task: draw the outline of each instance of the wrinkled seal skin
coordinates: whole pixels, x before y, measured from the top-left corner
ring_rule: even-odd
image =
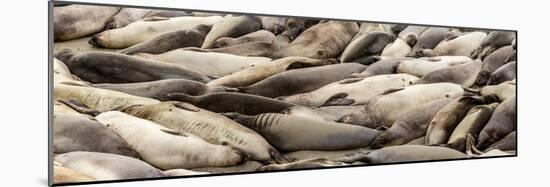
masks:
[[[347,46],[340,56],[340,60],[342,63],[349,62],[353,62],[363,57],[374,55],[380,55],[386,46],[396,40],[395,36],[383,31],[374,31],[364,35],[360,36],[351,42]]]
[[[464,94],[463,88],[459,85],[448,83],[434,83],[432,84],[424,84],[408,86],[400,89],[389,90],[382,94],[372,98],[365,106],[365,108],[343,117],[339,122],[364,126],[371,128],[377,128],[381,126],[385,126],[390,127],[393,123],[412,109],[422,104],[435,100],[443,98],[456,98]]]
[[[472,59],[476,59],[478,58],[482,60],[488,55],[495,51],[496,50],[504,46],[511,45],[512,41],[515,40],[515,34],[514,32],[502,31],[491,31],[487,36],[482,42],[479,48],[478,48],[472,52],[471,57]]]
[[[201,46],[202,49],[210,48],[213,46],[216,40],[222,37],[238,37],[261,29],[261,20],[254,16],[240,15],[242,16],[227,15],[219,22],[213,25],[212,30],[207,34],[203,44]]]
[[[446,98],[435,100],[418,106],[411,110],[405,115],[394,123],[390,128],[380,133],[369,147],[376,149],[389,146],[400,145],[405,144],[412,141],[425,135],[430,122],[440,109],[452,101],[452,99]]]
[[[431,83],[446,82],[453,83],[461,85],[465,87],[470,87],[475,84],[475,81],[481,69],[482,63],[480,60],[476,60],[470,62],[433,71],[429,73],[424,75],[421,79],[414,83],[417,84],[422,84]]]
[[[501,141],[496,142],[483,151],[485,152],[489,152],[487,151],[498,149],[496,150],[508,151],[517,150],[517,132],[515,131],[513,131],[500,140]]]
[[[105,153],[89,152],[78,151],[58,155],[54,157],[55,161],[70,169],[96,179],[97,180],[111,180],[132,179],[149,178],[164,177],[165,175],[159,170],[143,161],[129,157],[118,155]]]
[[[348,63],[344,64],[338,64],[315,67],[296,69],[280,73],[272,76],[249,86],[243,87],[239,87],[239,90],[244,93],[258,95],[273,98],[281,96],[285,96],[312,91],[330,83],[342,80],[351,74],[363,71],[367,66],[354,63]]]
[[[475,49],[479,47],[483,40],[487,35],[486,33],[482,32],[471,32],[463,35],[446,39],[442,41],[433,49],[423,49],[416,52],[415,57],[424,57],[443,56],[447,55],[454,56],[469,56]]]
[[[461,121],[453,131],[449,138],[447,142],[448,147],[458,150],[462,152],[466,151],[466,142],[468,134],[471,134],[475,139],[485,125],[486,125],[498,103],[492,103],[494,104],[476,106],[469,110],[467,114]]]
[[[110,18],[105,26],[105,29],[114,29],[123,27],[144,17],[148,14],[153,10],[148,9],[130,8],[122,8],[117,14]]]
[[[262,29],[266,30],[274,34],[275,35],[277,35],[281,33],[285,30],[285,26],[287,21],[289,18],[284,17],[280,17],[262,16],[257,16],[261,19]]]
[[[358,126],[340,123],[317,120],[296,116],[272,113],[266,113],[254,116],[248,116],[235,113],[225,114],[240,124],[256,131],[264,137],[274,146],[279,150],[287,151],[308,150],[343,150],[364,147],[368,146],[378,133],[376,130]]]
[[[436,146],[412,145],[402,145],[398,146],[391,146],[376,150],[363,153],[358,153],[339,159],[341,161],[348,163],[355,161],[362,161],[368,163],[374,164],[383,163],[396,163],[401,162],[422,161],[432,160],[453,159],[459,159],[468,158],[467,154],[449,148]]]
[[[272,57],[275,59],[293,56],[299,56],[318,59],[334,58],[342,52],[351,40],[354,35],[358,32],[359,26],[354,22],[329,21],[327,22],[318,24],[306,30],[287,46],[275,52]]]
[[[408,56],[413,56],[418,51],[424,49],[432,49],[436,47],[440,42],[444,40],[446,35],[450,30],[449,28],[439,27],[430,27],[424,31],[418,38],[416,43],[412,48]]]
[[[160,102],[160,101],[154,99],[142,97],[131,95],[121,92],[97,88],[86,86],[80,86],[61,84],[55,84],[54,87],[54,100],[69,101],[74,100],[88,108],[102,112],[119,109],[120,108],[138,104],[152,104]]]
[[[170,93],[158,96],[159,99],[165,101],[180,101],[189,103],[216,113],[229,112],[235,112],[248,115],[255,115],[265,113],[278,113],[285,109],[296,105],[290,103],[265,97],[240,93],[235,93],[221,92],[219,93],[214,93],[198,96],[190,96],[192,95]]]
[[[412,59],[413,58],[404,57],[401,57],[397,58],[393,58],[383,59],[376,62],[368,66],[363,72],[359,73],[355,73],[350,75],[350,78],[364,78],[372,76],[387,74],[391,74],[396,73],[397,66],[398,66],[401,61],[408,60]]]
[[[478,149],[483,150],[490,146],[492,144],[499,141],[511,132],[516,131],[517,125],[517,116],[516,95],[506,100],[499,105],[495,110],[489,121],[481,131],[478,138],[478,142],[476,146]]]
[[[154,61],[116,53],[108,52],[83,52],[81,53],[74,53],[65,63],[71,71],[74,74],[83,79],[92,83],[130,83],[152,81],[166,79],[185,79],[192,80],[204,83],[208,82],[212,79],[198,72],[182,68],[176,65]]]
[[[222,145],[229,145],[249,155],[254,160],[264,162],[270,162],[285,163],[289,161],[274,148],[261,136],[255,132],[221,115],[202,109],[196,107],[188,103],[178,102],[164,102],[151,105],[134,105],[121,110],[123,112],[145,119],[152,121],[179,132],[194,134],[213,144]]]
[[[507,63],[506,60],[509,56],[515,53],[513,48],[510,46],[504,46],[495,51],[486,57],[483,61],[482,69],[481,70],[476,80],[476,85],[481,86],[482,86],[486,85],[492,73],[502,66]]]
[[[105,25],[109,19],[120,11],[119,7],[96,6],[84,5],[67,5],[69,6],[58,7],[54,7],[53,11],[54,39],[55,42],[64,41],[78,38],[93,34],[102,31],[105,27]]]
[[[339,63],[334,59],[314,59],[303,57],[287,57],[285,58],[279,59],[264,63],[258,64],[254,66],[214,80],[207,83],[207,85],[212,86],[227,86],[232,87],[247,86],[255,83],[271,76],[288,70],[300,68],[319,66]]]
[[[135,45],[120,51],[118,53],[127,54],[143,53],[154,54],[158,54],[170,51],[175,49],[187,47],[200,47],[206,35],[210,30],[210,26],[206,25],[201,25],[189,30],[180,30],[167,33],[163,34],[151,39]]]
[[[93,118],[68,114],[54,114],[53,121],[54,139],[53,148],[55,154],[59,154],[77,151],[84,151],[109,153],[127,156],[137,158],[140,156],[118,135],[113,131],[105,127]]]
[[[347,164],[341,162],[335,161],[330,160],[322,158],[317,158],[319,159],[315,159],[301,160],[296,162],[285,164],[273,164],[259,167],[256,171],[265,171],[284,170],[301,169],[314,168],[318,168],[333,167],[347,165]]]
[[[211,46],[214,48],[219,48],[231,46],[250,42],[255,42],[259,41],[264,42],[271,42],[275,38],[274,34],[268,31],[264,30],[260,30],[255,32],[254,32],[238,37],[234,38],[228,37],[222,37],[216,40],[214,44]]]
[[[164,94],[173,93],[179,93],[191,95],[195,96],[209,93],[231,91],[236,91],[236,89],[229,88],[220,86],[215,87],[211,87],[199,82],[195,81],[188,80],[182,79],[164,79],[164,80],[145,82],[134,83],[118,84],[111,84],[107,83],[101,84],[92,84],[93,87],[105,89],[122,92],[133,95],[138,96],[151,98],[155,98],[160,95]]]
[[[156,123],[142,119],[117,111],[111,111],[100,114],[96,117],[101,123],[118,134],[140,154],[141,159],[154,166],[164,170],[183,168],[205,167],[216,166],[220,167],[237,165],[243,161],[243,154],[229,146],[215,145],[211,144],[200,138],[192,134],[180,133],[167,129]]]
[[[107,30],[92,36],[88,43],[91,45],[101,48],[120,49],[129,47],[156,37],[163,34],[179,30],[190,29],[202,24],[210,26],[222,20],[222,17],[218,16],[206,17],[190,17],[187,16],[183,17],[166,18],[162,17],[148,17],[138,21],[136,21],[124,27],[115,29]]]
[[[406,74],[393,74],[391,75],[382,75],[365,78],[355,78],[347,79],[329,84],[311,92],[284,97],[280,97],[279,99],[304,106],[316,107],[323,106],[348,105],[358,105],[365,104],[373,97],[389,89],[396,89],[411,85],[415,81],[419,79],[414,76]],[[368,93],[364,91],[368,89]]]
[[[491,95],[482,97],[478,96],[463,96],[456,99],[444,107],[438,112],[430,123],[427,130],[426,135],[426,145],[446,144],[448,140],[456,126],[461,122],[471,108],[478,105],[491,103],[496,102],[498,98]]]
[[[411,25],[413,26],[407,26],[404,30],[399,33],[398,37],[405,41],[409,46],[413,46],[417,43],[418,39],[425,30],[429,28],[428,27],[422,26],[415,26]]]
[[[506,81],[510,81],[514,79],[516,79],[516,67],[517,69],[516,61],[512,61],[512,62],[507,63],[496,70],[491,75],[488,81],[488,85],[496,85]]]

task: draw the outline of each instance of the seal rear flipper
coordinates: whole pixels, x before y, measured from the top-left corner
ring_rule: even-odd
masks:
[[[330,98],[324,103],[320,106],[347,106],[352,104],[355,103],[355,100],[346,98],[348,95],[347,93],[339,93],[334,95]]]
[[[71,99],[67,101],[63,100],[57,100],[60,102],[66,105],[72,109],[80,113],[89,115],[94,117],[100,114],[102,112],[92,109],[91,109],[87,106],[79,101],[74,99]]]
[[[297,161],[296,159],[288,156],[286,156],[282,154],[274,148],[270,147],[272,148],[268,148],[269,153],[272,159],[265,161],[268,162],[274,162],[278,164],[282,164],[289,163]]]
[[[347,163],[352,163],[358,161],[367,162],[365,163],[370,163],[368,156],[368,154],[371,152],[358,152],[356,153],[346,154],[345,156],[341,158],[335,159],[335,161]]]
[[[467,134],[466,143],[465,150],[466,148],[465,152],[468,156],[473,157],[477,157],[475,156],[479,155],[483,154],[483,152],[477,149],[475,145],[475,139],[472,134]]]

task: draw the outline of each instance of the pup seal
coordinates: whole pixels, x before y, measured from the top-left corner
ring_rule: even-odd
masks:
[[[481,69],[482,63],[480,60],[477,60],[469,62],[433,71],[422,76],[422,78],[413,83],[418,84],[434,83],[443,82],[448,82],[452,83],[459,84],[465,87],[469,87],[473,86],[478,75]]]
[[[467,114],[457,126],[453,131],[449,138],[447,142],[448,147],[450,147],[463,152],[466,151],[466,140],[468,134],[475,136],[474,139],[478,135],[484,126],[486,125],[498,103],[493,103],[488,105],[480,105],[476,106],[469,110]]]
[[[233,113],[226,114],[225,115],[237,122],[247,127],[256,131],[264,137],[274,146],[279,150],[287,151],[308,150],[343,150],[364,147],[368,146],[377,135],[379,131],[363,127],[340,123],[317,120],[296,116],[272,113],[266,113],[254,116],[250,116]]]
[[[428,27],[422,26],[418,26],[410,25],[412,26],[407,26],[404,30],[399,33],[399,38],[406,42],[409,46],[414,46],[417,42],[418,38],[424,31],[428,29]]]
[[[436,47],[440,42],[444,40],[446,35],[450,30],[449,28],[439,27],[430,27],[424,31],[418,38],[416,43],[412,48],[410,52],[407,56],[415,56],[413,55],[417,53],[417,51],[424,49],[432,49]]]
[[[122,92],[133,95],[138,96],[151,98],[155,98],[160,95],[170,93],[179,93],[188,94],[193,96],[206,94],[210,93],[232,91],[238,91],[235,89],[221,86],[211,87],[199,82],[189,80],[181,79],[164,79],[164,80],[145,82],[134,83],[118,84],[111,84],[107,83],[99,84],[92,84],[93,87],[105,89]]]
[[[423,49],[418,51],[415,55],[417,57],[424,57],[443,56],[447,55],[452,56],[469,56],[475,49],[479,47],[483,40],[487,35],[486,33],[482,32],[472,32],[460,36],[448,38],[439,43],[434,49]]]
[[[221,21],[214,24],[211,31],[207,35],[202,44],[201,48],[205,49],[206,48],[211,48],[217,39],[223,37],[238,37],[261,29],[261,21],[258,17],[244,15],[236,16],[230,14],[225,16]]]
[[[231,46],[250,42],[255,42],[259,41],[266,42],[271,42],[275,38],[274,34],[268,31],[264,30],[258,30],[260,31],[253,32],[236,38],[226,37],[222,37],[216,40],[214,44],[211,46],[214,48],[219,48]]]
[[[362,36],[361,36],[349,43],[345,49],[340,56],[340,60],[342,63],[349,62],[353,62],[363,57],[374,55],[379,55],[387,45],[393,42],[396,38],[396,37],[386,32],[380,31],[374,31]]]

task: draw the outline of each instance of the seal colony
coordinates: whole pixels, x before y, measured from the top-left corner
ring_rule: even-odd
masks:
[[[54,81],[53,85],[54,179],[54,184],[159,177],[345,166],[514,155],[517,149],[516,36],[515,32],[443,27],[261,16],[79,5],[54,6]]]

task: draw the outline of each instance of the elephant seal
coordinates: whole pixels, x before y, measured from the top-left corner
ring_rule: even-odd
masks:
[[[124,107],[136,104],[150,104],[159,103],[159,101],[157,100],[143,97],[135,96],[120,92],[86,86],[73,85],[61,84],[56,84],[53,86],[54,98],[56,100],[69,101],[74,100],[82,104],[91,109],[101,112],[113,110]]]
[[[342,63],[349,62],[353,62],[363,57],[374,55],[378,55],[382,53],[385,47],[396,40],[396,37],[386,32],[380,31],[374,31],[359,37],[351,42],[347,46],[340,56],[340,60]]]
[[[54,41],[56,42],[70,40],[82,37],[102,31],[104,29],[107,22],[111,17],[120,11],[119,7],[98,6],[80,5],[70,5],[66,6],[53,8],[53,19]]]
[[[324,120],[328,121],[335,122],[340,119],[344,116],[352,113],[358,110],[360,110],[365,106],[359,105],[353,105],[351,106],[329,106],[317,108],[312,108],[301,106],[296,106],[290,107],[280,112],[280,113],[285,114],[297,116],[305,117],[318,120]]]
[[[429,27],[423,32],[419,36],[417,40],[416,44],[413,45],[411,50],[409,54],[406,56],[415,56],[413,55],[417,53],[417,51],[424,49],[434,49],[440,42],[444,40],[446,35],[450,30],[449,28],[439,27]]]
[[[513,151],[517,150],[517,132],[515,131],[513,131],[497,142],[496,142],[483,151],[486,152],[493,150]]]
[[[54,77],[53,83],[69,82],[77,84],[85,84],[85,83],[81,81],[81,79],[71,73],[68,67],[62,62],[56,58],[54,58],[53,61],[53,79]]]
[[[423,26],[419,26],[409,25],[411,26],[407,26],[404,30],[399,33],[398,37],[404,41],[410,46],[414,46],[416,44],[419,37],[424,31],[428,29],[428,27]]]
[[[495,85],[486,86],[481,89],[480,92],[481,95],[496,95],[499,99],[500,102],[504,102],[503,101],[516,95],[516,84],[515,80],[511,81],[508,81]]]
[[[375,23],[363,22],[364,23],[360,23],[359,30],[357,34],[353,37],[352,41],[368,34],[372,32],[379,31],[388,32],[392,32],[391,29],[391,27],[386,24]]]
[[[396,72],[401,73],[405,73],[413,75],[418,77],[422,77],[427,74],[434,71],[445,68],[466,63],[472,61],[469,57],[463,56],[440,56],[436,57],[429,57],[419,58],[408,60],[404,60],[399,63],[396,68]]]
[[[381,56],[398,57],[404,57],[411,52],[411,47],[401,39],[400,38],[396,38],[393,43],[388,44],[383,50],[381,54]]]
[[[433,71],[422,76],[423,77],[414,83],[417,84],[422,84],[431,83],[446,82],[453,83],[461,85],[465,87],[470,87],[474,85],[476,80],[477,76],[481,69],[482,63],[480,60],[477,60],[469,62]]]
[[[309,93],[298,94],[280,98],[285,101],[305,106],[313,107],[337,105],[357,105],[366,104],[371,98],[380,94],[389,89],[395,89],[404,87],[410,85],[418,79],[417,77],[406,74],[393,74],[389,75],[381,75],[364,78],[355,78],[347,79],[329,84]],[[364,91],[368,89],[368,93]]]
[[[53,118],[54,136],[54,143],[53,145],[54,153],[58,154],[76,151],[87,151],[109,153],[117,154],[137,158],[140,156],[119,136],[114,132],[106,128],[100,123],[93,118],[76,115],[66,114],[54,114]]]
[[[213,144],[222,145],[229,145],[251,156],[253,160],[265,162],[271,162],[284,163],[289,161],[274,148],[261,136],[254,131],[247,128],[221,115],[202,109],[196,107],[188,103],[178,102],[165,102],[161,103],[148,105],[136,105],[124,108],[120,111],[155,122],[163,126],[180,132],[193,134],[198,136]]]
[[[261,21],[262,29],[263,29],[270,32],[275,35],[277,35],[281,33],[285,30],[285,26],[288,19],[289,18],[284,17],[280,17],[262,16],[257,16],[259,17]]]
[[[389,24],[390,28],[390,29],[394,35],[397,35],[402,31],[408,27],[408,25],[402,24]]]
[[[114,29],[123,27],[131,23],[141,19],[143,18],[153,10],[149,9],[131,8],[122,8],[118,13],[110,18],[107,22],[105,26],[105,29]]]
[[[307,29],[294,40],[289,45],[274,52],[272,57],[275,59],[293,56],[299,56],[318,59],[334,58],[342,52],[351,40],[354,35],[358,32],[359,26],[354,22],[332,21],[318,24]]]
[[[516,67],[517,69],[516,61],[506,63],[492,73],[488,81],[488,85],[496,85],[506,81],[510,81],[514,79],[516,79]]]
[[[163,172],[140,160],[130,157],[113,154],[92,152],[77,151],[68,153],[61,154],[54,157],[55,161],[70,169],[74,170],[78,172],[96,179],[97,180],[113,180],[132,179],[149,178],[164,177]]]
[[[262,42],[271,42],[275,38],[274,34],[266,30],[258,30],[260,31],[253,32],[236,38],[226,37],[222,37],[217,39],[212,46],[214,48],[219,48],[231,46],[245,43],[261,41]]]
[[[343,157],[350,154],[354,153],[363,152],[369,149],[365,148],[358,148],[356,149],[345,150],[333,151],[315,151],[309,150],[290,152],[286,154],[287,156],[298,159],[299,160],[304,160],[319,159],[319,158],[331,160],[335,160]]]
[[[487,35],[486,33],[482,32],[472,32],[460,36],[448,38],[442,41],[433,49],[423,49],[418,51],[415,55],[417,57],[423,57],[444,56],[446,55],[451,56],[469,56],[475,49],[479,47],[483,40]]]
[[[281,33],[277,35],[273,41],[274,45],[278,48],[282,48],[286,46],[296,39],[296,37],[302,33],[303,31],[319,22],[319,20],[313,19],[290,18],[288,18],[285,24],[284,31]]]
[[[334,167],[347,165],[349,165],[342,162],[339,162],[326,159],[322,158],[317,158],[319,159],[315,159],[301,160],[296,162],[284,164],[273,164],[259,167],[256,171],[268,171],[285,170],[306,169],[320,168],[327,167]]]
[[[479,134],[482,129],[488,122],[495,108],[497,107],[498,103],[494,103],[486,105],[480,105],[476,106],[469,110],[465,117],[461,121],[456,127],[453,131],[449,138],[447,142],[447,146],[465,153],[466,150],[466,143],[467,135],[470,134],[475,136],[474,139]]]
[[[274,75],[248,86],[238,88],[241,92],[273,98],[281,96],[285,96],[313,91],[327,84],[344,79],[351,74],[361,72],[367,67],[356,63],[347,63],[345,64],[337,64],[314,67],[295,69],[287,71]]]
[[[144,17],[162,17],[169,18],[176,17],[189,16],[189,14],[184,11],[176,10],[153,10]]]
[[[249,116],[236,113],[226,113],[225,115],[242,125],[254,130],[264,137],[275,147],[279,150],[286,151],[311,150],[343,150],[364,147],[368,146],[377,135],[379,131],[359,126],[340,123],[317,120],[296,116],[273,113],[266,113],[253,116]]]
[[[457,126],[464,118],[467,114],[469,110],[475,106],[485,104],[496,102],[498,98],[494,96],[490,95],[488,96],[464,96],[457,98],[447,105],[440,110],[434,117],[430,123],[427,129],[426,136],[426,144],[429,145],[445,144]]]
[[[506,60],[511,54],[515,53],[511,46],[505,46],[498,49],[486,57],[483,61],[482,69],[479,74],[477,79],[476,80],[476,85],[481,86],[482,86],[486,85],[492,73],[502,66],[507,63]]]
[[[459,159],[468,158],[467,154],[449,148],[436,146],[412,145],[401,145],[397,146],[393,146],[385,147],[381,149],[370,151],[363,153],[358,153],[336,160],[348,163],[355,161],[362,161],[371,164],[394,163],[405,162],[422,161],[426,161],[452,159]]]
[[[515,34],[514,32],[502,31],[491,31],[487,36],[482,42],[480,46],[475,50],[472,52],[471,57],[473,59],[479,58],[479,59],[483,60],[486,56],[490,54],[497,49],[502,47],[504,46],[511,45],[512,42],[515,38]]]
[[[334,64],[338,62],[334,59],[313,59],[305,57],[287,57],[280,59],[274,60],[270,62],[258,64],[254,66],[214,80],[207,83],[207,85],[212,86],[227,86],[232,87],[247,86],[255,83],[276,74],[289,70],[293,69],[309,67],[325,65]]]
[[[73,170],[62,166],[54,165],[53,168],[53,184],[71,183],[86,182],[94,181],[97,180],[93,178]]]
[[[442,98],[426,103],[420,105],[411,110],[398,120],[394,122],[389,129],[382,131],[371,144],[370,147],[376,149],[384,147],[398,145],[402,145],[410,142],[421,137],[425,136],[428,126],[430,122],[440,109],[452,101],[452,99],[446,98]]]
[[[156,123],[142,119],[117,111],[104,112],[95,118],[104,125],[118,134],[139,153],[141,159],[154,166],[163,170],[182,168],[209,167],[214,166],[219,167],[236,165],[242,162],[245,155],[234,149],[226,145],[214,145],[209,143],[197,136],[187,133],[181,133],[164,127]],[[208,154],[208,157],[203,156]]]
[[[124,54],[146,53],[153,54],[158,54],[170,51],[175,49],[187,47],[198,47],[202,44],[204,39],[206,35],[210,30],[210,26],[206,25],[199,25],[193,29],[185,30],[180,30],[166,33],[153,38],[143,42],[119,51],[117,52]]]
[[[212,52],[201,52],[182,49],[177,49],[165,53],[154,55],[141,53],[134,55],[142,58],[175,64],[184,68],[197,71],[209,76],[220,77],[234,73],[252,66],[256,64],[266,63],[271,61],[271,58],[261,57],[246,57],[229,54]]]
[[[485,149],[496,142],[500,140],[510,133],[516,131],[517,125],[517,105],[516,96],[507,99],[499,105],[497,107],[493,113],[489,121],[481,131],[478,138],[478,142],[475,147],[481,150]]]
[[[431,84],[427,84],[413,85],[402,88],[387,90],[386,92],[372,98],[369,101],[362,110],[357,111],[338,120],[340,122],[365,126],[371,128],[377,128],[381,126],[385,126],[390,127],[393,123],[412,109],[422,104],[435,100],[443,98],[456,98],[464,94],[464,89],[459,85],[448,83],[435,83]]]
[[[80,113],[76,110],[72,108],[69,104],[65,104],[66,102],[54,100],[53,108],[54,112],[52,113],[57,114],[68,114],[74,116],[78,116],[85,117],[87,118],[92,116],[86,114]]]
[[[218,16],[222,17],[226,15],[225,13],[221,13],[207,12],[192,12],[188,14],[190,15],[188,16],[199,17],[205,17]]]
[[[247,172],[253,172],[258,168],[264,165],[261,163],[256,161],[250,160],[240,165],[225,167],[209,167],[193,168],[193,172],[194,171],[206,172],[216,174],[220,173],[221,174]]]
[[[387,74],[390,74],[397,73],[395,72],[399,63],[404,60],[410,60],[414,58],[404,57],[399,57],[397,58],[388,58],[380,60],[368,66],[363,72],[359,73],[355,73],[350,75],[349,78],[364,78],[372,76]]]
[[[193,96],[206,94],[210,93],[232,91],[238,91],[235,89],[221,86],[211,87],[199,82],[189,80],[181,79],[164,79],[164,80],[145,82],[134,83],[118,84],[110,84],[106,83],[102,84],[92,84],[93,87],[98,88],[122,92],[133,95],[142,97],[155,98],[160,95],[170,93],[179,93],[188,94]]]
[[[203,44],[202,42],[201,48],[205,49],[207,48],[211,48],[217,39],[223,37],[238,37],[261,29],[261,20],[255,16],[239,15],[241,16],[230,15],[225,16],[221,21],[214,24],[211,31],[207,34],[205,39]]]
[[[152,81],[166,79],[185,79],[192,80],[204,83],[208,82],[212,79],[201,73],[183,68],[176,65],[149,60],[121,54],[109,52],[82,52],[80,53],[73,53],[69,60],[64,61],[72,73],[81,78],[92,83],[128,83]],[[71,53],[69,50],[65,53]]]
[[[156,17],[148,17],[138,21],[131,23],[124,27],[115,29],[107,30],[93,36],[89,39],[89,44],[97,47],[104,48],[120,49],[129,47],[156,37],[163,34],[174,31],[187,29],[191,29],[199,25],[204,24],[210,26],[222,20],[222,17],[217,16],[207,17],[189,17],[176,17],[172,18]]]
[[[235,112],[248,115],[255,115],[265,113],[277,113],[295,105],[290,103],[261,96],[239,93],[220,92],[218,93],[214,93],[198,96],[194,96],[178,93],[170,93],[157,96],[160,100],[167,101],[180,101],[192,104],[199,107],[216,113],[229,112]]]
[[[192,48],[193,47],[187,48],[183,48],[185,49],[197,51],[223,53],[236,55],[240,56],[251,57],[271,57],[275,50],[275,49],[274,45],[270,42],[257,41],[255,42],[251,42],[240,44],[225,47],[219,48],[208,49]]]

